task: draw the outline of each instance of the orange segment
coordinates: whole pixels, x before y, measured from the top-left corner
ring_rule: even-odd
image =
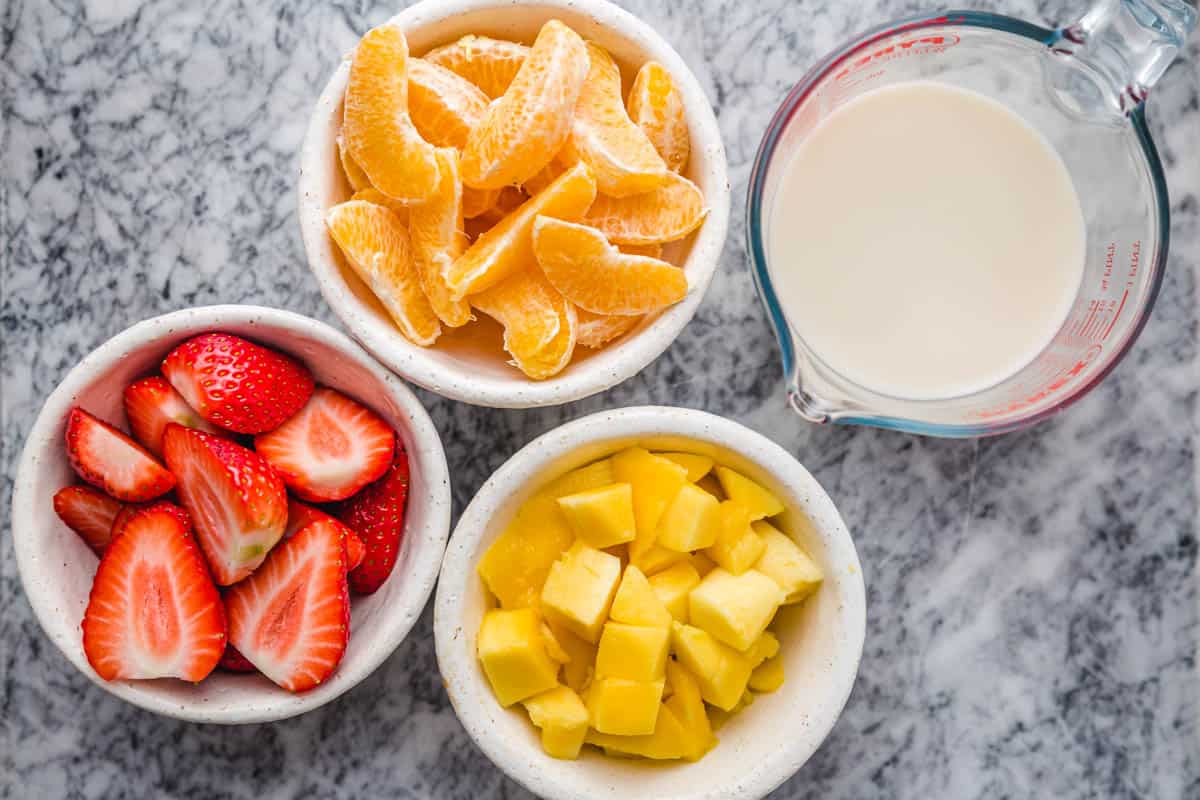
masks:
[[[397,216],[403,226],[407,226],[409,222],[409,208],[403,204],[394,200],[373,187],[368,187],[355,192],[351,199],[364,201],[388,208]]]
[[[597,314],[578,307],[576,311],[578,322],[577,344],[590,348],[598,348],[623,335],[636,326],[642,318],[638,316],[606,315]]]
[[[669,169],[677,173],[683,172],[690,154],[690,140],[682,98],[668,72],[661,64],[652,61],[643,64],[636,76],[628,98],[628,114],[635,124],[643,130]]]
[[[527,180],[522,185],[523,190],[533,196],[545,188],[564,171],[564,167],[556,159]]]
[[[470,82],[447,69],[419,58],[411,58],[409,62],[409,83],[408,108],[414,125],[423,139],[437,147],[453,147],[461,150],[464,146],[471,129],[483,117],[489,102],[487,96]]]
[[[707,212],[701,192],[693,183],[673,173],[668,173],[667,182],[659,188],[645,194],[622,198],[600,195],[580,222],[599,230],[613,243],[625,245],[642,245],[667,242],[683,238],[700,226]]]
[[[366,174],[349,153],[345,146],[343,137],[339,135],[336,140],[341,167],[353,191],[358,192],[371,187],[370,181]]]
[[[408,234],[394,213],[386,208],[369,202],[352,200],[332,207],[328,212],[326,221],[332,236],[355,271],[382,303],[404,335],[418,345],[429,346],[440,336],[440,324],[421,287],[419,277],[412,258]]]
[[[535,218],[539,215],[577,220],[585,213],[596,197],[595,182],[586,164],[581,163],[562,174],[548,187],[479,236],[466,252],[451,265],[446,277],[453,296],[458,298],[477,293],[497,284],[505,278],[534,263],[531,233]]]
[[[465,218],[475,218],[495,208],[503,190],[485,189],[479,189],[463,186],[463,213]]]
[[[435,49],[424,56],[425,60],[443,67],[470,81],[490,98],[500,97],[511,83],[529,52],[528,47],[510,41],[493,39],[481,36],[467,35],[455,42]]]
[[[542,28],[531,50],[504,94],[489,107],[482,120],[471,130],[460,167],[464,183],[477,188],[494,189],[522,183],[547,165],[560,149],[570,132],[575,106],[588,71],[587,47],[577,34],[558,20],[550,20]]]
[[[403,32],[394,25],[383,25],[367,32],[358,45],[351,65],[345,101],[342,133],[347,149],[374,186],[390,197],[407,202],[421,202],[434,190],[438,176],[434,147],[422,139],[412,122],[408,110],[408,48]]]
[[[577,336],[577,319],[575,309],[549,283],[539,270],[533,268],[523,270],[470,299],[474,307],[494,318],[504,326],[504,348],[513,356],[514,364],[535,381],[547,378],[561,371],[571,360]]]
[[[452,148],[439,148],[437,152],[439,172],[439,183],[433,194],[423,203],[412,206],[409,213],[409,235],[421,285],[437,317],[447,326],[460,327],[472,319],[468,302],[452,299],[444,277],[445,270],[467,249],[466,235],[463,230],[462,193],[458,172],[458,153]]]
[[[663,184],[666,178],[667,166],[644,131],[630,119],[621,98],[621,76],[617,65],[605,50],[589,42],[587,46],[590,68],[576,105],[571,132],[562,153],[563,162],[569,164],[581,159],[593,169],[599,192],[615,197],[624,197],[647,192]]]
[[[538,217],[533,228],[533,247],[538,262],[550,283],[570,301],[584,309],[599,314],[635,315],[655,311],[683,299],[689,287],[682,269],[653,258],[623,254],[606,240],[601,232],[593,228],[547,217]]]

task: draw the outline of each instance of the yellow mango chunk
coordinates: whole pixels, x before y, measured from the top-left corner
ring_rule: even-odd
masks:
[[[675,620],[686,623],[689,618],[689,592],[700,583],[701,578],[691,564],[685,561],[673,566],[648,578],[648,582],[656,595]]]
[[[615,477],[617,481],[628,483],[632,486],[637,537],[629,546],[629,554],[632,561],[638,563],[639,556],[650,549],[655,542],[657,527],[660,518],[679,490],[687,481],[687,469],[667,459],[659,457],[640,447],[631,447],[611,457]]]
[[[780,643],[773,633],[765,631],[745,653],[752,667],[756,667],[764,661],[777,655],[780,649]]]
[[[616,482],[611,460],[605,458],[568,472],[548,484],[541,492],[557,498],[568,495],[608,486]]]
[[[722,524],[714,544],[705,550],[705,554],[719,565],[732,574],[740,574],[755,564],[765,549],[765,544],[751,527],[750,511],[738,501],[728,500],[719,504]]]
[[[578,541],[551,565],[541,595],[541,608],[547,619],[556,622],[589,642],[597,642],[621,576],[621,563],[619,558]]]
[[[656,536],[656,543],[664,548],[686,553],[714,545],[723,523],[719,503],[712,495],[691,484],[684,484],[659,520]]]
[[[554,687],[557,683],[558,664],[548,656],[541,631],[541,619],[533,609],[503,610],[493,609],[485,613],[477,641],[477,651],[485,673],[500,704],[505,707]]]
[[[606,753],[635,756],[658,760],[683,758],[689,751],[689,732],[673,710],[668,704],[663,704],[658,710],[655,727],[651,734],[635,736],[616,735],[593,731],[587,733],[586,742],[605,748]]]
[[[560,664],[565,664],[570,662],[570,656],[559,642],[557,637],[547,623],[543,621],[540,629],[547,654],[550,658]]]
[[[565,686],[558,686],[524,701],[531,722],[542,730],[541,738],[544,751],[554,758],[572,760],[578,757],[588,729],[589,715],[586,707],[576,692]]]
[[[667,658],[670,633],[667,627],[653,627],[610,622],[604,625],[599,644],[595,669],[597,678],[622,678],[634,681],[650,682],[662,679]]]
[[[814,561],[788,536],[765,521],[753,522],[752,528],[764,542],[765,549],[753,568],[773,579],[785,593],[785,604],[797,603],[812,594],[823,581],[823,573]]]
[[[702,578],[718,566],[716,563],[703,552],[695,552],[689,557],[689,561]]]
[[[587,642],[561,625],[551,622],[547,622],[559,647],[569,658],[562,666],[563,683],[580,694],[592,679],[597,649],[595,644]]]
[[[749,682],[749,687],[757,692],[774,692],[784,683],[785,677],[782,657],[774,657],[768,659],[753,670]]]
[[[675,623],[672,629],[672,647],[680,662],[696,680],[705,701],[726,711],[730,710],[740,701],[748,683],[752,668],[746,658],[736,650],[724,644],[703,630],[693,626]]]
[[[551,566],[571,543],[574,538],[554,500],[546,495],[537,495],[525,503],[518,511],[513,520],[487,550],[476,568],[487,587],[497,598],[502,608],[511,609],[535,606]]]
[[[687,480],[692,483],[697,482],[711,471],[714,465],[714,460],[710,457],[698,454],[683,452],[659,452],[654,455],[670,460],[686,469],[687,473]]]
[[[640,552],[636,558],[632,559],[633,563],[647,575],[652,575],[662,571],[680,562],[688,560],[688,554],[666,548],[655,542],[650,548]]]
[[[560,497],[557,501],[564,516],[577,537],[594,548],[601,549],[634,540],[636,533],[632,497],[632,487],[626,483],[615,483],[605,487],[580,492]]]
[[[586,691],[585,702],[589,712],[591,727],[602,733],[630,736],[650,734],[654,731],[665,681],[635,681],[618,678],[596,678]]]
[[[690,624],[703,629],[719,640],[739,651],[746,651],[764,631],[774,616],[783,598],[783,593],[774,581],[756,570],[748,570],[740,575],[735,575],[719,568],[709,573],[689,595],[689,616]]]
[[[667,686],[670,690],[670,696],[665,703],[681,724],[685,734],[683,752],[683,757],[690,761],[696,761],[716,744],[698,684],[693,676],[676,660],[668,660],[666,667]]]
[[[655,593],[651,585],[640,569],[633,565],[628,565],[625,569],[623,577],[611,606],[610,619],[615,621],[633,625],[656,626],[669,629],[673,617]]]
[[[742,504],[749,512],[752,521],[774,516],[784,510],[783,503],[772,493],[760,485],[734,470],[721,466],[716,466],[715,472],[723,490],[727,497]]]

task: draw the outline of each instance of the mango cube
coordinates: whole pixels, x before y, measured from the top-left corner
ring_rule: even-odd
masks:
[[[682,722],[668,705],[664,704],[659,708],[654,729],[651,734],[635,736],[615,735],[596,731],[587,733],[586,742],[605,748],[606,753],[638,756],[658,760],[683,758],[688,751],[689,733]]]
[[[670,635],[668,627],[651,627],[612,622],[608,622],[604,626],[599,645],[595,669],[597,678],[622,678],[634,681],[650,682],[662,679],[667,658]]]
[[[570,527],[578,538],[594,548],[601,549],[631,541],[636,537],[632,498],[633,494],[631,486],[625,483],[615,483],[608,486],[559,497],[557,502]]]
[[[712,546],[722,528],[722,519],[718,501],[710,494],[691,484],[684,484],[659,520],[656,537],[658,546],[685,553]]]
[[[752,667],[756,667],[764,661],[777,655],[780,649],[780,643],[773,633],[765,631],[745,653]]]
[[[701,582],[699,575],[689,562],[685,561],[649,577],[648,581],[655,594],[676,621],[687,622],[689,618],[689,592]]]
[[[748,686],[756,692],[772,692],[778,689],[784,682],[785,677],[782,658],[776,656],[766,660],[752,671]]]
[[[642,570],[645,575],[652,575],[662,571],[680,562],[688,560],[688,554],[675,550],[669,549],[655,542],[647,549],[640,552],[631,561]]]
[[[560,664],[567,664],[570,660],[570,656],[559,642],[557,637],[547,623],[544,620],[541,624],[540,629],[547,654],[552,660]]]
[[[634,565],[630,565],[625,568],[623,577],[611,606],[610,620],[634,625],[655,626],[669,629],[673,617],[655,593],[651,585],[643,573]]]
[[[823,573],[813,560],[797,546],[791,538],[765,521],[753,522],[752,528],[764,542],[765,549],[753,568],[773,579],[785,593],[785,604],[800,602],[815,591],[823,580]]]
[[[695,679],[704,701],[728,712],[740,701],[745,690],[752,670],[748,660],[739,652],[719,641],[699,628],[675,622],[672,629],[672,646],[680,662]]]
[[[714,465],[714,460],[710,457],[698,454],[685,452],[660,452],[653,454],[671,461],[683,467],[687,472],[687,480],[692,483],[699,481],[711,471]]]
[[[632,486],[634,511],[637,535],[629,546],[631,560],[637,563],[638,556],[649,549],[654,544],[658,521],[679,490],[687,481],[687,472],[685,468],[667,459],[659,457],[640,447],[631,447],[610,457],[616,481],[628,483]]]
[[[620,579],[621,563],[619,558],[577,541],[550,568],[541,595],[541,609],[548,619],[559,624],[589,642],[595,643],[598,639]]]
[[[606,458],[568,472],[552,481],[542,489],[541,493],[556,498],[589,490],[601,488],[612,484],[616,482],[611,460]]]
[[[704,630],[719,640],[740,651],[747,651],[765,630],[776,612],[783,598],[782,590],[773,580],[756,570],[748,570],[740,575],[735,575],[719,568],[709,573],[689,595],[689,619],[691,624]]]
[[[636,681],[619,678],[596,678],[587,689],[585,700],[589,713],[591,726],[600,732],[625,736],[653,734],[658,714],[665,680]]]
[[[715,472],[725,494],[731,500],[738,502],[748,510],[752,521],[777,515],[784,510],[783,503],[772,493],[760,485],[734,470],[721,466],[716,466]]]
[[[685,735],[683,751],[683,757],[690,761],[696,761],[716,743],[697,681],[680,663],[674,660],[668,660],[666,667],[666,678],[671,697],[665,701],[665,707],[671,711],[681,724]]]
[[[562,663],[563,683],[580,694],[593,677],[597,648],[595,644],[587,642],[560,624],[551,621],[546,623],[550,629],[559,648],[568,656],[568,660]]]
[[[485,613],[477,641],[478,657],[500,704],[505,707],[557,686],[558,664],[547,655],[541,628],[541,621],[536,611],[529,609],[507,610],[494,609]]]
[[[476,568],[487,587],[497,598],[502,608],[513,609],[535,606],[551,566],[571,543],[574,537],[553,498],[541,493],[528,500],[517,513],[512,521],[484,554]]]
[[[524,701],[532,723],[541,729],[541,740],[544,751],[554,758],[571,760],[578,757],[588,729],[589,715],[586,707],[576,692],[565,686],[558,686]]]
[[[755,564],[765,550],[765,543],[751,527],[751,519],[749,510],[740,503],[732,500],[727,500],[719,504],[722,525],[714,544],[705,550],[705,554],[715,562],[732,574],[740,574]]]

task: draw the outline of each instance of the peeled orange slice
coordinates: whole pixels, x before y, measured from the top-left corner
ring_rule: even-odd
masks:
[[[644,194],[623,198],[598,195],[595,202],[580,221],[584,224],[598,229],[613,243],[624,245],[643,245],[673,241],[685,237],[701,224],[707,211],[704,207],[704,200],[699,188],[686,179],[673,173],[669,173],[664,186]]]
[[[522,183],[550,163],[569,135],[577,101],[588,71],[587,48],[579,35],[558,20],[550,20],[544,25],[524,62],[503,95],[490,105],[482,120],[472,130],[465,146],[460,167],[464,183],[477,188],[494,189]]]
[[[539,215],[533,226],[533,248],[538,262],[550,283],[570,301],[583,309],[599,314],[638,315],[654,311],[683,299],[688,291],[687,279],[681,269],[666,262],[651,258],[624,254],[606,240],[603,234],[593,228]]]
[[[577,338],[577,319],[574,307],[557,292],[535,266],[511,276],[493,287],[471,298],[472,305],[504,325],[504,346],[513,358],[513,363],[530,377],[539,380],[554,376],[569,363]]]
[[[400,221],[388,208],[361,200],[352,200],[332,207],[327,213],[326,222],[333,238],[354,270],[382,303],[404,335],[418,345],[429,346],[440,336],[440,323],[421,287],[417,269],[413,262],[408,235]]]
[[[395,213],[402,225],[407,226],[409,222],[409,210],[407,206],[389,197],[373,187],[368,187],[355,192],[351,199],[364,201],[388,208]]]
[[[615,197],[624,197],[647,192],[663,184],[667,171],[667,166],[644,131],[630,119],[621,97],[621,77],[619,69],[607,51],[588,41],[587,46],[590,68],[576,105],[572,127],[561,157],[567,165],[581,159],[592,168],[600,193]]]
[[[534,264],[531,232],[535,218],[539,215],[577,220],[588,210],[596,196],[595,182],[587,165],[580,163],[565,172],[550,185],[479,236],[465,253],[453,263],[445,276],[453,297],[458,298],[477,293]]]
[[[424,56],[425,60],[443,67],[466,79],[483,91],[490,98],[496,98],[502,95],[511,83],[529,52],[529,47],[513,42],[472,35],[467,35],[453,43],[435,49]]]
[[[594,313],[578,307],[576,311],[578,322],[577,344],[590,348],[598,348],[623,335],[636,326],[643,317],[640,316],[604,315]]]
[[[434,147],[422,138],[413,124],[408,111],[408,48],[403,32],[395,25],[383,25],[367,32],[358,45],[351,64],[345,100],[342,134],[348,151],[374,186],[388,196],[407,202],[421,202],[434,190],[438,176]]]
[[[461,183],[458,176],[458,152],[452,148],[438,148],[437,153],[439,172],[439,182],[433,194],[425,202],[411,206],[409,214],[409,235],[421,285],[437,317],[447,326],[459,327],[471,320],[470,306],[466,301],[453,299],[444,277],[445,270],[467,249],[468,242],[463,227]]]
[[[686,165],[690,154],[690,139],[682,99],[669,73],[661,64],[651,61],[644,64],[638,71],[629,94],[627,106],[629,116],[635,124],[642,129],[670,170],[680,174]]]
[[[356,192],[366,189],[371,188],[370,180],[362,169],[348,152],[344,144],[343,136],[338,136],[336,141],[340,163],[351,189]]]

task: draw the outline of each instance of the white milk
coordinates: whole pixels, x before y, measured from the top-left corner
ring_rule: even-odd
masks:
[[[1002,105],[977,93],[928,82],[911,82],[871,91],[836,110],[813,131],[784,166],[769,218],[767,249],[772,281],[790,323],[808,346],[836,372],[869,389],[901,398],[947,398],[986,389],[1022,369],[1045,347],[1066,318],[1083,275],[1085,230],[1080,204],[1066,168],[1053,148],[1029,125]]]

